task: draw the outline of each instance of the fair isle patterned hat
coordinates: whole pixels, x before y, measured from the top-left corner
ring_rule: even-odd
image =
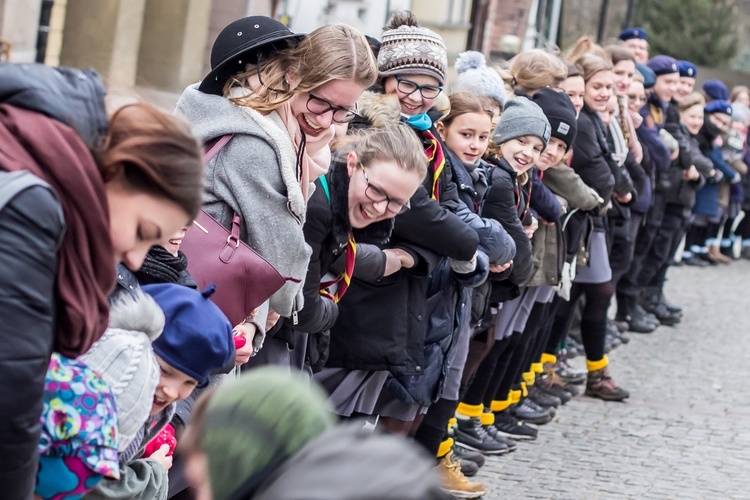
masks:
[[[402,25],[396,28],[384,31],[381,42],[381,46],[377,61],[379,73],[381,78],[389,76],[410,74],[430,76],[436,78],[440,85],[444,85],[447,67],[447,50],[444,42],[438,34],[426,28],[415,26]]]

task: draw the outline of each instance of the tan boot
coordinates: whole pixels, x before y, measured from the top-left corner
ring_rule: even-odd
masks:
[[[721,253],[719,246],[708,246],[708,256],[716,262],[720,263],[725,264],[732,262],[731,258]]]
[[[441,459],[436,469],[440,475],[442,480],[442,489],[446,491],[457,498],[468,499],[474,499],[482,496],[487,492],[481,483],[470,482],[461,471],[460,463],[453,461],[453,452],[451,451]]]

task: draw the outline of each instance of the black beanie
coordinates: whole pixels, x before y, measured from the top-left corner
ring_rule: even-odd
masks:
[[[563,92],[559,92],[547,87],[535,92],[533,96],[533,101],[541,107],[551,126],[551,136],[562,140],[566,145],[568,150],[573,145],[577,132],[577,122],[575,109],[569,97]]]

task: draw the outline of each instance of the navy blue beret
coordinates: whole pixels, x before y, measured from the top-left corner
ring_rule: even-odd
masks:
[[[733,110],[731,104],[724,100],[714,100],[707,104],[704,109],[706,113],[710,114],[715,113],[722,113],[731,116]]]
[[[728,101],[730,97],[730,94],[728,89],[724,83],[718,80],[709,80],[703,83],[702,90],[711,98],[715,100],[721,100]]]
[[[213,285],[202,293],[185,286],[170,283],[146,285],[142,287],[144,292],[151,295],[164,312],[166,320],[163,332],[152,344],[155,353],[171,366],[198,381],[198,387],[204,387],[209,384],[210,375],[216,370],[226,365],[235,354],[232,327],[229,321],[220,309],[208,298],[213,292]]]
[[[652,69],[646,65],[640,63],[636,63],[636,68],[641,75],[643,76],[644,80],[643,84],[645,89],[651,89],[655,84],[656,80],[656,76]]]
[[[679,72],[677,60],[669,56],[663,55],[657,55],[647,62],[648,67],[651,68],[657,77],[666,74],[677,73]]]
[[[632,39],[639,39],[648,40],[648,36],[646,32],[643,28],[635,27],[623,30],[618,37],[620,40],[624,41]]]
[[[678,66],[680,77],[684,77],[695,78],[697,77],[697,67],[693,63],[683,60],[678,61]]]

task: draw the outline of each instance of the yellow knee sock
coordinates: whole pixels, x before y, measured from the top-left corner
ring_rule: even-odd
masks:
[[[455,441],[451,438],[448,438],[440,443],[439,450],[438,448],[437,458],[441,458],[448,454],[451,450]]]
[[[494,414],[490,412],[486,412],[481,415],[480,420],[481,418],[481,424],[484,426],[488,426],[494,424],[495,418]]]
[[[588,359],[586,361],[587,370],[591,372],[592,371],[596,371],[600,370],[604,368],[608,365],[608,359],[606,355],[604,355],[603,358],[597,361],[592,361]]]
[[[540,374],[544,372],[543,366],[544,365],[540,362],[536,363],[532,363],[531,368],[531,372],[535,373],[536,374]]]
[[[540,360],[541,363],[544,364],[550,363],[551,364],[555,364],[557,360],[556,356],[551,354],[545,353],[543,353]]]
[[[509,394],[511,402],[511,404],[519,403],[522,395],[522,391],[520,390],[511,390]]]
[[[522,376],[523,380],[527,387],[534,385],[535,379],[535,373],[531,371],[527,371],[529,372],[524,372]]]
[[[509,396],[506,400],[492,400],[490,408],[492,412],[499,412],[503,411],[509,407],[512,403],[512,402]]]
[[[457,409],[457,413],[458,413],[464,416],[471,417],[477,417],[481,416],[483,409],[483,404],[475,405],[470,405],[463,403],[459,403]]]

